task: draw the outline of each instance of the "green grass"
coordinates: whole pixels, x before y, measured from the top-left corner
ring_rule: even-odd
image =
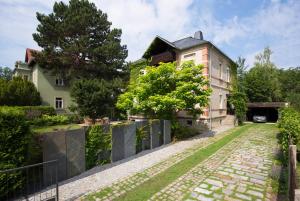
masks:
[[[56,131],[63,130],[73,130],[81,128],[80,125],[76,124],[70,124],[66,125],[57,125],[53,126],[37,127],[33,128],[32,130],[37,133],[43,133]]]
[[[131,201],[140,201],[149,199],[154,194],[169,184],[174,181],[187,172],[192,168],[209,157],[225,145],[232,141],[233,139],[246,132],[250,128],[256,126],[253,124],[249,124],[232,130],[232,133],[222,138],[216,142],[212,144],[207,146],[206,148],[200,149],[192,155],[181,161],[164,171],[153,177],[147,181],[121,196],[114,200]],[[92,200],[94,196],[97,197],[97,194],[92,194],[85,199]]]

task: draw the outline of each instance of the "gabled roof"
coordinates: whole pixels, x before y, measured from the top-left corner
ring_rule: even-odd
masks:
[[[187,49],[200,45],[204,44],[208,44],[212,46],[216,49],[223,55],[227,58],[232,62],[235,62],[217,47],[212,43],[209,41],[204,40],[191,37],[187,37],[182,39],[171,42],[159,36],[156,36],[149,46],[145,52],[142,57],[147,59],[148,58],[153,55],[152,52],[154,52],[153,48],[154,49],[158,41],[162,42],[169,46],[169,49],[178,50],[183,50]]]
[[[205,40],[202,40],[191,37],[186,37],[188,38],[184,38],[173,42],[171,43],[174,44],[176,48],[181,50],[186,49],[199,45],[204,44],[209,42]]]
[[[26,48],[25,61],[25,62],[29,64],[34,60],[33,53],[34,52],[38,52],[38,50],[30,49],[31,48]]]

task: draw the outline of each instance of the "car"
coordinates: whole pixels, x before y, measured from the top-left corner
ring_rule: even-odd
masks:
[[[267,122],[267,117],[262,115],[254,115],[253,118],[253,122],[259,123],[263,123]]]

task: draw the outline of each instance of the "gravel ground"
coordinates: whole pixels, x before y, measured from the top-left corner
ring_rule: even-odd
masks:
[[[223,127],[208,133],[202,134],[193,138],[168,145],[164,145],[155,149],[149,150],[144,151],[134,156],[114,163],[96,167],[68,180],[61,182],[59,188],[59,196],[60,200],[73,200],[89,192],[94,191],[100,188],[111,184],[119,180],[127,177],[131,175],[142,171],[162,161],[167,159],[171,156],[180,153],[189,148],[207,139],[214,134],[221,133],[233,127],[230,126],[221,126]]]

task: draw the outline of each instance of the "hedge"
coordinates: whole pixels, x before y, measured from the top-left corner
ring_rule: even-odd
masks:
[[[293,144],[298,144],[300,141],[300,113],[295,110],[296,109],[290,108],[285,108],[280,110],[279,116],[278,125],[280,131],[279,140],[283,152],[285,157],[285,162],[287,162],[288,154],[289,141]]]
[[[24,114],[26,119],[28,120],[32,120],[33,119],[42,117],[42,115],[55,115],[56,113],[54,108],[50,106],[1,106],[2,110],[14,110],[19,111],[19,112]]]
[[[0,170],[9,169],[19,167],[26,165],[28,160],[27,156],[29,149],[29,144],[31,143],[32,137],[29,126],[26,120],[24,113],[18,109],[14,108],[1,107],[0,110]],[[16,172],[5,176],[5,174],[0,174],[0,201],[2,196],[4,196],[13,191],[21,188],[24,181],[24,179],[20,172]]]

